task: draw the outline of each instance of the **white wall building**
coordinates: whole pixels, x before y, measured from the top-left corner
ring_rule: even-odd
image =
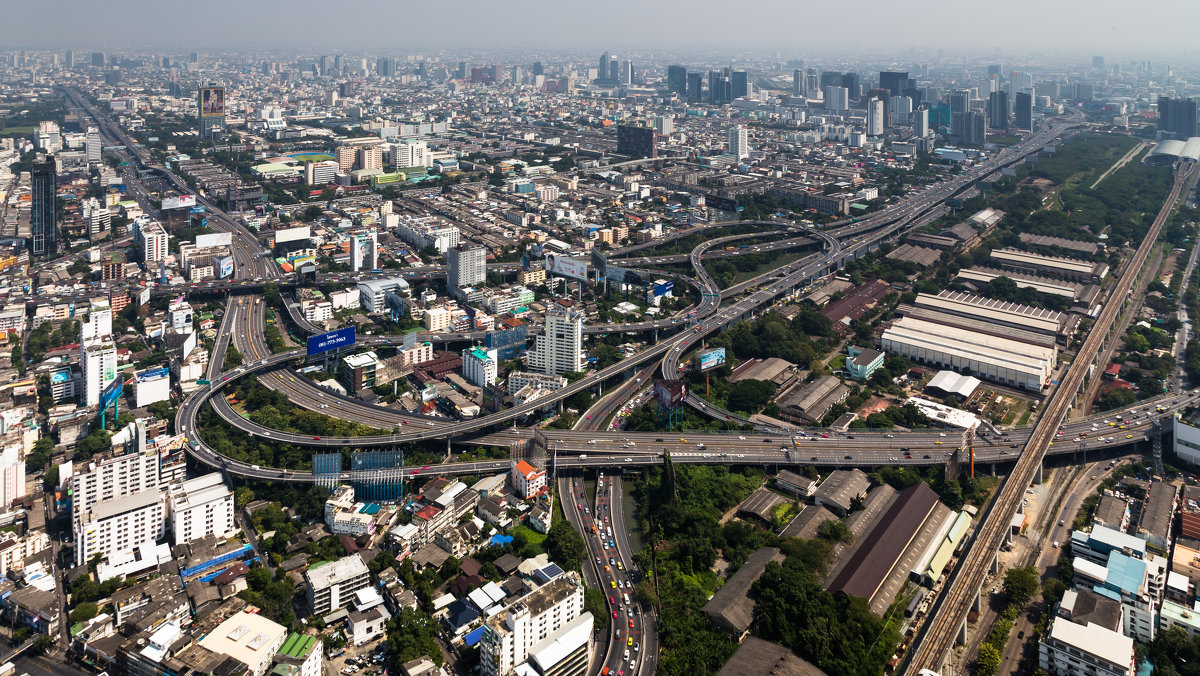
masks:
[[[165,535],[165,507],[162,493],[154,489],[99,502],[76,516],[75,549],[75,565],[86,565],[96,554],[103,558],[129,551],[140,545],[156,541]]]
[[[168,236],[161,223],[154,221],[135,223],[134,231],[136,248],[141,252],[142,262],[148,265],[154,264],[165,259],[168,253]]]
[[[493,384],[496,380],[498,373],[497,350],[487,350],[477,347],[472,347],[462,350],[462,370],[464,378],[473,384],[483,387]]]
[[[868,136],[881,136],[884,132],[884,103],[881,99],[873,98],[867,102],[867,119],[866,132]]]
[[[116,378],[116,350],[112,334],[112,314],[107,302],[93,303],[87,321],[81,327],[81,348],[80,362],[83,385],[85,406],[95,406],[99,404],[103,390]]]
[[[361,556],[356,553],[338,560],[305,571],[306,595],[312,614],[323,615],[346,606],[353,601],[355,592],[370,585],[369,571]]]
[[[282,647],[287,634],[286,628],[260,614],[253,614],[241,611],[223,622],[198,641],[200,645],[215,653],[227,655],[247,665],[252,676],[263,676],[269,669],[276,652]]]
[[[728,144],[729,154],[739,160],[750,156],[750,150],[747,129],[741,125],[734,125],[729,129],[728,136]]]
[[[1134,666],[1135,655],[1133,639],[1091,622],[1085,626],[1057,616],[1052,621],[1046,636],[1039,644],[1039,666],[1053,674],[1086,676],[1133,676],[1136,672]]]
[[[447,288],[452,291],[457,288],[478,286],[486,281],[486,259],[487,249],[480,245],[460,243],[444,252],[447,262]]]
[[[223,538],[230,536],[238,530],[234,515],[234,496],[224,482],[221,473],[215,472],[172,484],[168,487],[168,512],[175,545],[187,543],[211,535]]]
[[[571,571],[559,576],[513,603],[506,609],[488,618],[480,645],[480,660],[483,673],[488,676],[509,676],[515,673],[517,667],[529,659],[531,649],[578,617],[583,613],[584,588],[577,572]]]
[[[4,448],[0,455],[0,505],[6,509],[13,501],[25,496],[25,462],[20,444],[15,444]]]
[[[460,232],[458,228],[429,217],[417,218],[396,214],[390,214],[385,218],[389,228],[394,221],[397,225],[397,234],[404,241],[419,249],[431,246],[440,253],[445,253],[449,248],[457,245],[460,240]]]
[[[584,361],[582,330],[584,317],[581,313],[568,310],[552,303],[546,314],[544,334],[535,337],[535,344],[527,353],[527,364],[530,370],[551,375],[582,371]]]

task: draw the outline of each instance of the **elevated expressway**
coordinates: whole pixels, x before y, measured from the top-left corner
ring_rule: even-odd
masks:
[[[1043,459],[1050,450],[1058,428],[1090,368],[1096,366],[1095,361],[1103,342],[1111,337],[1106,329],[1090,332],[1078,351],[1079,357],[1071,364],[1061,382],[1051,394],[1025,445],[982,522],[975,532],[929,618],[909,657],[907,673],[915,674],[924,669],[940,670],[948,659],[954,642],[965,643],[967,614],[972,607],[978,607],[986,574],[995,564],[997,550],[1007,536],[1011,520],[1022,500],[1025,488],[1040,478]],[[1195,179],[1196,167],[1194,163],[1176,164],[1174,183],[1160,210],[1127,268],[1133,274],[1125,274],[1118,281],[1095,322],[1096,327],[1112,327],[1125,304],[1134,301],[1128,296],[1131,287],[1157,240],[1163,226],[1185,186]]]

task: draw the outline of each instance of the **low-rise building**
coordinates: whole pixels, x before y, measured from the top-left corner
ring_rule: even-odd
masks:
[[[305,571],[306,595],[311,612],[316,615],[323,615],[347,606],[352,601],[355,592],[370,585],[369,572],[365,563],[360,555],[356,553]]]

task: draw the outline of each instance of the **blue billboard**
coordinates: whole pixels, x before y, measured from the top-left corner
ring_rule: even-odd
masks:
[[[704,371],[721,366],[726,362],[726,348],[717,348],[700,353],[699,358],[699,371]]]
[[[673,289],[674,281],[666,281],[665,283],[659,284],[655,284],[654,287],[653,292],[655,296],[662,296],[673,293]]]
[[[217,277],[222,279],[233,275],[234,260],[232,256],[226,256],[224,257],[214,257],[213,262],[214,271]]]
[[[354,345],[356,340],[355,326],[349,327],[309,337],[307,341],[307,353],[309,357],[333,350]]]
[[[198,205],[190,207],[190,213],[195,214],[199,214],[206,213],[206,207],[202,205]]]
[[[100,410],[103,411],[111,407],[121,397],[123,390],[123,380],[118,376],[105,388],[101,395],[100,404]]]
[[[169,368],[158,368],[145,371],[136,375],[136,377],[139,382],[145,382],[167,377],[169,374]]]

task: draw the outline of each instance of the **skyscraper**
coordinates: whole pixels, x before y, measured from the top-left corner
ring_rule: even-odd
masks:
[[[749,93],[748,78],[747,70],[734,70],[731,74],[731,82],[732,92],[731,99],[747,97]]]
[[[749,156],[750,152],[748,141],[748,137],[746,128],[740,125],[734,125],[729,130],[728,142],[729,154],[740,160]]]
[[[600,55],[598,66],[598,81],[607,81],[609,77],[611,57],[609,53],[606,51]]]
[[[958,112],[965,112],[970,109],[971,91],[968,89],[959,89],[951,92],[949,97],[950,109],[952,114]]]
[[[86,130],[85,141],[86,158],[89,163],[99,163],[102,159],[102,141],[98,127],[90,126]]]
[[[225,88],[214,83],[198,87],[198,119],[199,135],[202,140],[209,140],[218,132],[223,131],[225,127]]]
[[[81,326],[80,365],[84,388],[83,406],[97,406],[100,402],[102,393],[116,377],[116,352],[112,331],[112,312],[105,300],[103,304],[95,303],[90,309],[87,322]]]
[[[1160,96],[1158,99],[1159,131],[1176,139],[1185,140],[1193,136],[1197,136],[1197,102],[1192,99],[1173,99],[1168,96]]]
[[[686,100],[690,103],[700,103],[702,100],[703,74],[698,72],[689,72],[687,75],[687,91]]]
[[[929,136],[929,110],[923,108],[913,112],[912,117],[913,135],[917,138],[924,138]]]
[[[75,60],[73,50],[67,50],[65,54],[65,66],[68,70],[74,68],[75,64]]]
[[[858,100],[862,95],[862,91],[861,80],[857,72],[847,72],[842,75],[841,82],[841,86],[845,87],[848,91],[849,100]]]
[[[484,283],[486,279],[486,248],[480,245],[461,243],[448,249],[445,254],[447,261],[447,287],[450,292],[465,287],[472,287]]]
[[[56,163],[53,156],[48,156],[44,162],[34,162],[31,174],[32,186],[31,235],[30,252],[32,256],[46,256],[55,254],[57,250],[57,207],[56,203],[57,173]]]
[[[395,73],[395,62],[393,58],[389,57],[378,57],[376,65],[376,74],[380,77],[394,77]]]
[[[583,315],[578,312],[570,310],[552,302],[546,312],[544,334],[536,336],[534,345],[527,353],[527,364],[530,370],[549,375],[555,375],[582,370],[583,362],[582,335]]]
[[[793,72],[793,80],[792,95],[798,97],[804,95],[804,72],[800,69],[795,69]]]
[[[1002,91],[994,91],[989,94],[987,109],[987,116],[988,126],[994,129],[1007,129],[1009,117],[1008,110],[1008,97],[1006,92]]]
[[[95,67],[105,67],[107,60],[105,52],[93,52],[91,55],[91,65]]]
[[[881,88],[888,89],[894,97],[900,95],[909,87],[909,81],[908,72],[892,71],[881,71],[879,80]]]
[[[670,65],[667,69],[667,80],[668,90],[681,96],[686,95],[687,79],[687,74],[686,67],[681,65]]]
[[[1032,130],[1032,111],[1033,95],[1028,92],[1017,92],[1014,98],[1014,125],[1016,129],[1030,131]]]
[[[723,70],[715,70],[709,71],[708,77],[709,91],[709,101],[713,104],[718,105],[732,101],[732,83],[727,69]]]
[[[824,90],[824,105],[826,110],[835,111],[844,111],[849,109],[849,92],[845,87],[837,86],[826,86]]]
[[[890,117],[891,125],[895,126],[902,125],[908,125],[913,111],[913,103],[911,98],[907,96],[893,96],[889,98]]]
[[[377,235],[373,232],[355,234],[351,238],[351,253],[352,271],[356,272],[373,270],[378,268],[378,258]]]
[[[653,128],[636,125],[617,125],[617,152],[626,155],[649,158],[657,157],[657,133]]]
[[[868,136],[881,136],[884,132],[884,104],[882,100],[877,98],[872,98],[867,103],[867,119],[866,132]]]

